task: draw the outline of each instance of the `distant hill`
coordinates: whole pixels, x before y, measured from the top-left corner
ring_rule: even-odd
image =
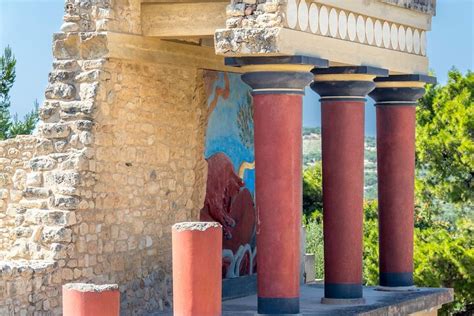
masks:
[[[375,199],[377,196],[377,187],[376,164],[376,139],[373,137],[365,137],[365,199]],[[316,162],[321,160],[321,129],[318,127],[313,128],[303,127],[303,161],[304,167],[310,166]]]

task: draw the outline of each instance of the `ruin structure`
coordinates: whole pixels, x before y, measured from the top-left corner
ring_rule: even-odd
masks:
[[[381,104],[414,105],[425,82],[433,82],[427,75],[426,37],[435,7],[434,1],[408,0],[237,0],[233,1],[91,0],[65,0],[64,22],[53,38],[53,64],[40,113],[40,123],[34,134],[0,142],[0,315],[61,315],[61,285],[72,282],[117,283],[121,293],[121,313],[130,316],[172,311],[171,226],[179,221],[216,220],[223,225],[223,265],[224,297],[244,296],[259,274],[259,312],[296,313],[298,308],[301,198],[301,97],[308,84],[323,97],[323,155],[327,184],[324,202],[330,212],[325,233],[327,260],[327,300],[361,299],[361,224],[364,98],[378,85],[374,97]],[[393,148],[386,144],[381,153],[401,152],[399,158],[410,160],[400,167],[409,168],[402,178],[393,179],[400,165],[386,156],[384,174],[389,181],[384,202],[387,222],[382,226],[396,236],[412,226],[410,214],[413,148]],[[395,262],[399,253],[383,255],[384,287],[411,286],[412,238],[383,239],[383,247],[392,247],[403,254],[401,262]],[[407,185],[401,193],[407,216],[390,223],[394,211],[390,185]],[[385,114],[387,121],[406,120],[396,126],[411,126],[411,114]],[[437,307],[449,300],[449,294],[431,304],[418,305],[419,310]],[[387,129],[382,135],[399,137]],[[409,145],[413,134],[404,135]],[[399,138],[398,147],[407,143]],[[347,167],[351,175],[342,171]]]

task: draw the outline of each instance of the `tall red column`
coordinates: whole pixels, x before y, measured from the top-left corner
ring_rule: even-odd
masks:
[[[362,282],[363,230],[364,155],[364,117],[365,97],[375,86],[373,79],[378,75],[387,75],[387,71],[381,69],[368,67],[333,67],[326,69],[318,69],[314,70],[315,80],[311,86],[321,97],[322,121],[323,228],[324,238],[324,255],[325,259],[324,294],[323,303],[334,304],[363,303]]]
[[[300,263],[300,237],[302,194],[301,176],[302,168],[301,154],[302,150],[302,95],[272,94],[254,95],[255,160],[256,164],[256,199],[258,222],[257,241],[258,257],[257,255],[259,309],[259,313],[267,313],[272,310],[289,308],[287,312],[298,313]]]
[[[377,128],[377,162],[378,184],[379,222],[379,256],[380,286],[389,289],[401,289],[413,286],[413,249],[414,227],[414,188],[415,166],[415,139],[416,109],[417,100],[424,95],[424,82],[432,82],[433,78],[419,75],[395,75],[385,78],[376,78],[376,88],[370,95],[376,102]]]
[[[325,66],[327,62],[319,59],[295,56],[291,57],[249,58],[231,59],[235,64],[236,60],[246,73],[241,77],[253,90],[255,158],[257,222],[257,248],[258,314],[299,314],[300,278],[300,234],[302,207],[302,98],[305,86],[309,84],[313,77],[310,70],[316,66]]]

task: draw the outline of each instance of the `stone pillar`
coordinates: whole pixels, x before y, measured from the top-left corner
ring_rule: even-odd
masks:
[[[395,289],[401,289],[413,286],[413,244],[414,222],[414,187],[415,165],[415,128],[416,120],[415,113],[417,100],[423,96],[425,82],[434,82],[432,77],[417,75],[394,75],[388,77],[375,79],[376,89],[369,94],[376,102],[377,128],[377,160],[378,182],[379,232],[379,256],[380,286]]]
[[[222,276],[221,272],[222,264],[222,226],[216,222],[185,222],[173,225],[172,230],[172,255],[173,277],[173,307],[174,315],[179,316],[187,316],[202,315],[217,316],[221,315],[221,306]]]
[[[254,57],[225,60],[228,65],[241,66],[245,73],[242,78],[253,90],[256,188],[257,228],[257,244],[258,314],[299,314],[300,278],[300,235],[302,207],[302,98],[305,86],[309,84],[313,77],[310,71],[316,66],[327,66],[327,61],[315,58],[293,57]]]
[[[62,290],[63,302],[63,316],[86,316],[93,315],[114,316],[118,316],[120,312],[120,293],[117,284],[98,285],[83,283],[70,283],[64,285]]]
[[[373,79],[377,76],[384,76],[388,74],[386,70],[369,67],[362,66],[358,67],[334,67],[326,69],[317,69],[313,71],[315,75],[311,88],[321,96],[322,118],[323,218],[325,273],[324,284],[324,296],[322,303],[334,304],[363,303],[362,284],[363,226],[364,157],[364,111],[366,96],[375,86]]]

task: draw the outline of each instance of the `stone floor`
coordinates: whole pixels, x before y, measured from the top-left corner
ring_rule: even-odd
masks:
[[[301,287],[301,298],[300,303],[301,315],[307,316],[312,315],[368,315],[373,316],[384,315],[407,315],[432,308],[437,308],[441,305],[452,301],[453,297],[453,293],[452,289],[419,288],[409,292],[389,292],[377,290],[373,287],[364,287],[364,296],[366,300],[366,304],[362,305],[324,305],[320,303],[321,298],[323,295],[323,286],[319,284],[308,284]],[[223,302],[223,315],[242,316],[246,316],[255,315],[257,310],[257,299],[255,295],[230,300]]]

